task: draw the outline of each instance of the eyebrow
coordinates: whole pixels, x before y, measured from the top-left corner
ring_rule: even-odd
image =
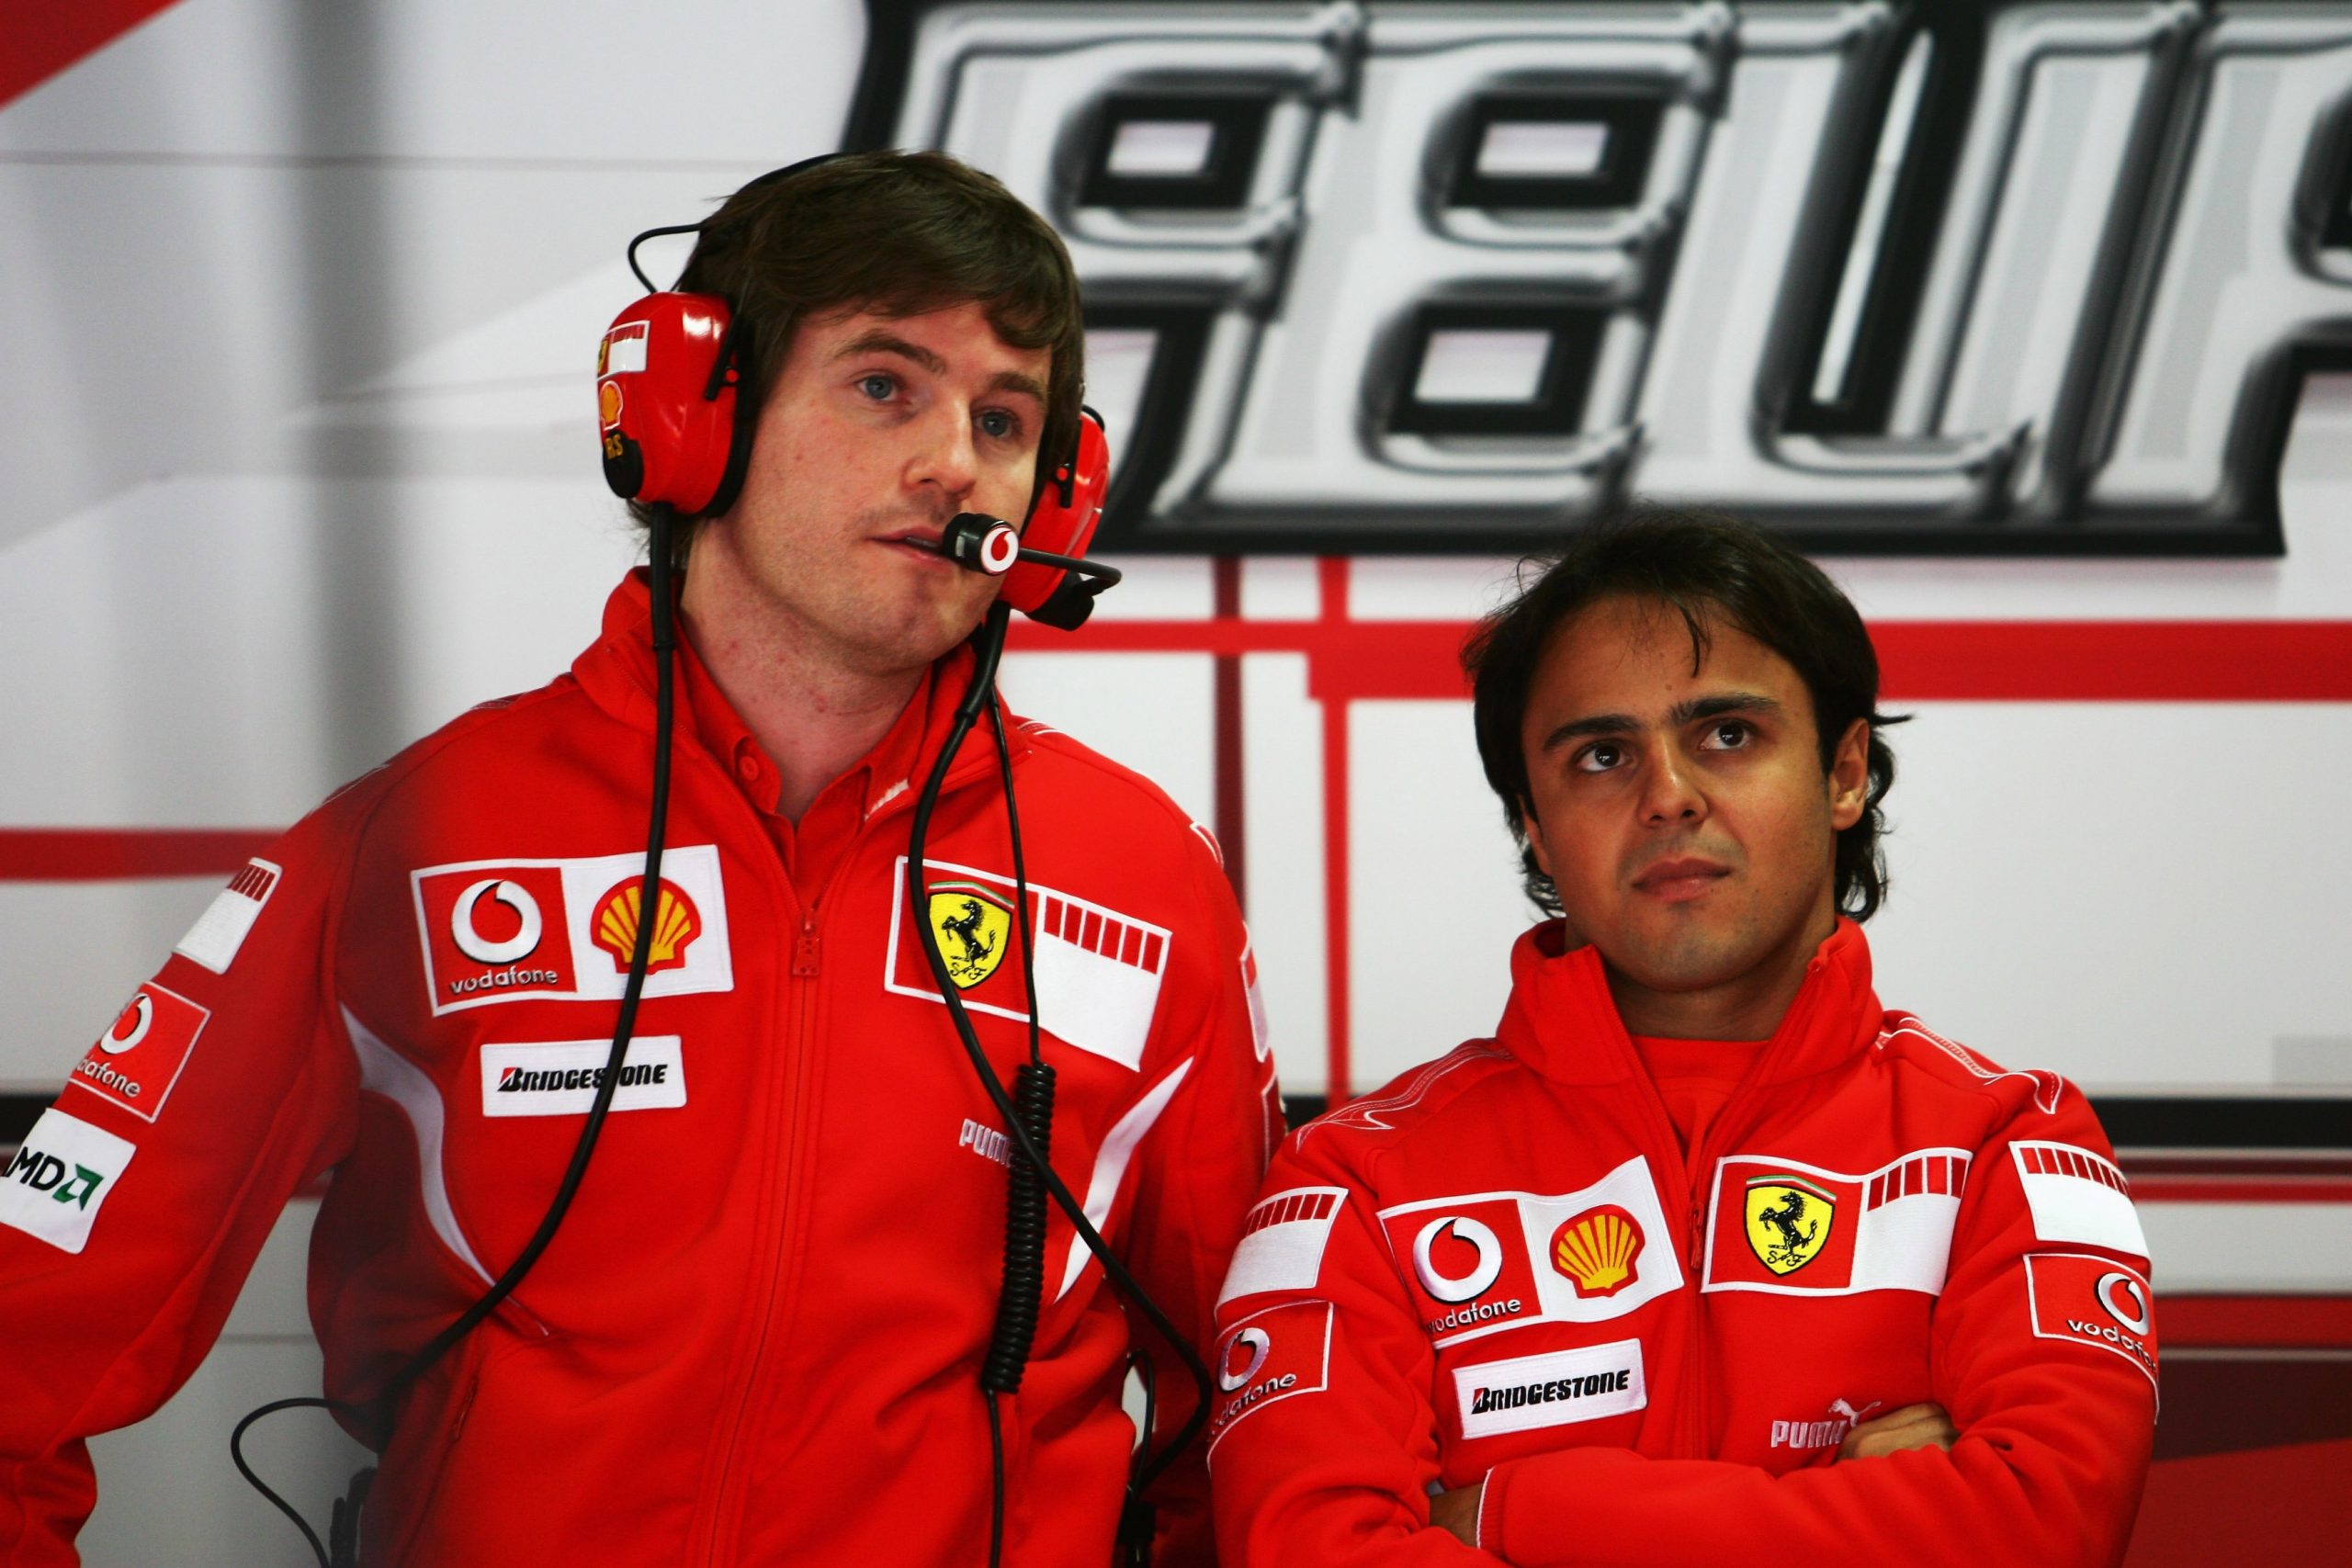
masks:
[[[883,353],[903,357],[933,375],[944,375],[949,367],[945,360],[929,349],[880,328],[866,331],[842,347],[835,355],[835,359],[852,358],[873,353]],[[1006,370],[997,373],[989,383],[988,390],[1007,390],[1029,395],[1042,404],[1046,401],[1046,388],[1034,377],[1020,371]]]
[[[1690,699],[1675,706],[1667,716],[1667,727],[1678,728],[1693,722],[1732,714],[1777,714],[1783,705],[1762,694],[1734,692]],[[1567,721],[1549,732],[1536,750],[1544,754],[1571,740],[1596,736],[1629,733],[1642,728],[1638,720],[1628,715],[1612,713],[1589,716]]]

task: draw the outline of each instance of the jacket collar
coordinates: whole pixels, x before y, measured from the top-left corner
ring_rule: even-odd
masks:
[[[601,637],[574,660],[571,671],[589,698],[626,726],[650,735],[655,718],[655,660],[650,643],[650,594],[646,570],[632,570],[611,593],[605,607]],[[957,645],[933,664],[931,677],[916,693],[926,707],[905,789],[874,804],[868,817],[893,807],[910,807],[946,739],[955,709],[967,691],[976,656],[968,642]],[[699,711],[680,701],[673,745],[707,749],[706,736],[741,729],[741,720],[730,713],[709,712],[710,705],[725,703],[715,683],[705,681],[694,694]],[[961,745],[943,787],[957,787],[996,769],[995,742],[984,715]],[[1026,728],[998,697],[997,705],[1012,761],[1017,765],[1031,749]],[[682,697],[687,689],[682,660],[677,689]]]
[[[1633,1077],[1642,1070],[1608,986],[1600,954],[1590,944],[1564,951],[1565,926],[1555,919],[1522,933],[1512,949],[1512,993],[1496,1033],[1498,1041],[1526,1066],[1559,1082],[1603,1084]],[[1819,1073],[1870,1045],[1881,1030],[1883,1010],[1872,990],[1870,952],[1860,928],[1842,916],[1809,961],[1802,986],[1771,1037],[1763,1043],[1762,1082],[1781,1082]]]

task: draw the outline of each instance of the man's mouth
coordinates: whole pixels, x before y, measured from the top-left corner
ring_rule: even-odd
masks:
[[[1634,879],[1634,887],[1642,893],[1669,902],[1685,902],[1702,897],[1731,874],[1729,866],[1702,857],[1679,857],[1653,863]]]
[[[873,542],[893,548],[901,553],[920,556],[940,566],[952,568],[956,564],[941,550],[942,528],[935,526],[917,526],[901,529],[887,535],[874,536]]]

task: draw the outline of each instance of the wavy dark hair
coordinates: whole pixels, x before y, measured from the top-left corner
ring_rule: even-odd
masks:
[[[1487,779],[1501,801],[1510,829],[1521,849],[1525,892],[1538,908],[1555,916],[1564,913],[1555,886],[1537,866],[1523,827],[1531,790],[1521,729],[1533,676],[1555,630],[1580,610],[1607,598],[1645,599],[1673,608],[1689,630],[1695,663],[1704,659],[1713,627],[1725,624],[1753,637],[1789,661],[1803,680],[1813,702],[1822,768],[1830,767],[1838,739],[1856,718],[1868,721],[1867,792],[1862,816],[1835,838],[1836,906],[1858,921],[1867,920],[1886,898],[1888,877],[1880,840],[1886,828],[1882,804],[1894,778],[1894,759],[1883,730],[1905,720],[1878,712],[1879,666],[1867,629],[1855,607],[1816,566],[1772,533],[1728,516],[1637,504],[1577,536],[1564,549],[1522,561],[1517,596],[1481,622],[1465,645],[1462,660],[1474,689],[1474,728]]]
[[[748,382],[762,405],[784,365],[800,320],[843,309],[904,317],[977,301],[998,336],[1014,348],[1050,350],[1046,401],[1037,464],[1042,485],[1053,457],[1074,447],[1084,380],[1084,333],[1079,281],[1064,244],[1050,226],[992,176],[940,152],[884,151],[841,155],[778,178],[763,177],[738,190],[705,222],[677,288],[723,296],[730,303]],[[677,544],[682,555],[693,535],[694,520],[682,520]],[[650,513],[631,505],[641,525]]]

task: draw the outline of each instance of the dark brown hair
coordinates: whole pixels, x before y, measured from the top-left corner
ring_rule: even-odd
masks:
[[[728,299],[754,412],[772,389],[803,317],[846,310],[904,317],[967,302],[979,302],[998,336],[1015,348],[1050,350],[1046,408],[1037,462],[1040,485],[1057,457],[1073,448],[1084,378],[1084,336],[1078,280],[1065,247],[1054,230],[993,177],[941,152],[885,151],[837,156],[781,177],[755,180],[732,195],[705,224],[677,288]],[[690,523],[681,528],[681,550],[693,535]]]
[[[1537,866],[1523,829],[1531,790],[1521,730],[1533,675],[1555,631],[1577,612],[1603,599],[1622,597],[1652,601],[1679,612],[1691,639],[1694,663],[1703,660],[1713,626],[1725,624],[1757,639],[1788,661],[1804,682],[1813,705],[1822,767],[1830,767],[1838,739],[1857,718],[1869,722],[1866,806],[1859,821],[1836,835],[1835,865],[1837,907],[1859,921],[1867,920],[1884,900],[1889,882],[1879,840],[1886,825],[1881,805],[1894,780],[1894,760],[1882,730],[1903,720],[1877,712],[1879,665],[1866,628],[1855,607],[1818,568],[1776,536],[1731,517],[1636,505],[1579,535],[1561,551],[1524,562],[1518,596],[1480,623],[1462,655],[1474,689],[1474,725],[1484,769],[1521,852],[1524,887],[1530,899],[1551,915],[1563,913],[1556,889]]]

